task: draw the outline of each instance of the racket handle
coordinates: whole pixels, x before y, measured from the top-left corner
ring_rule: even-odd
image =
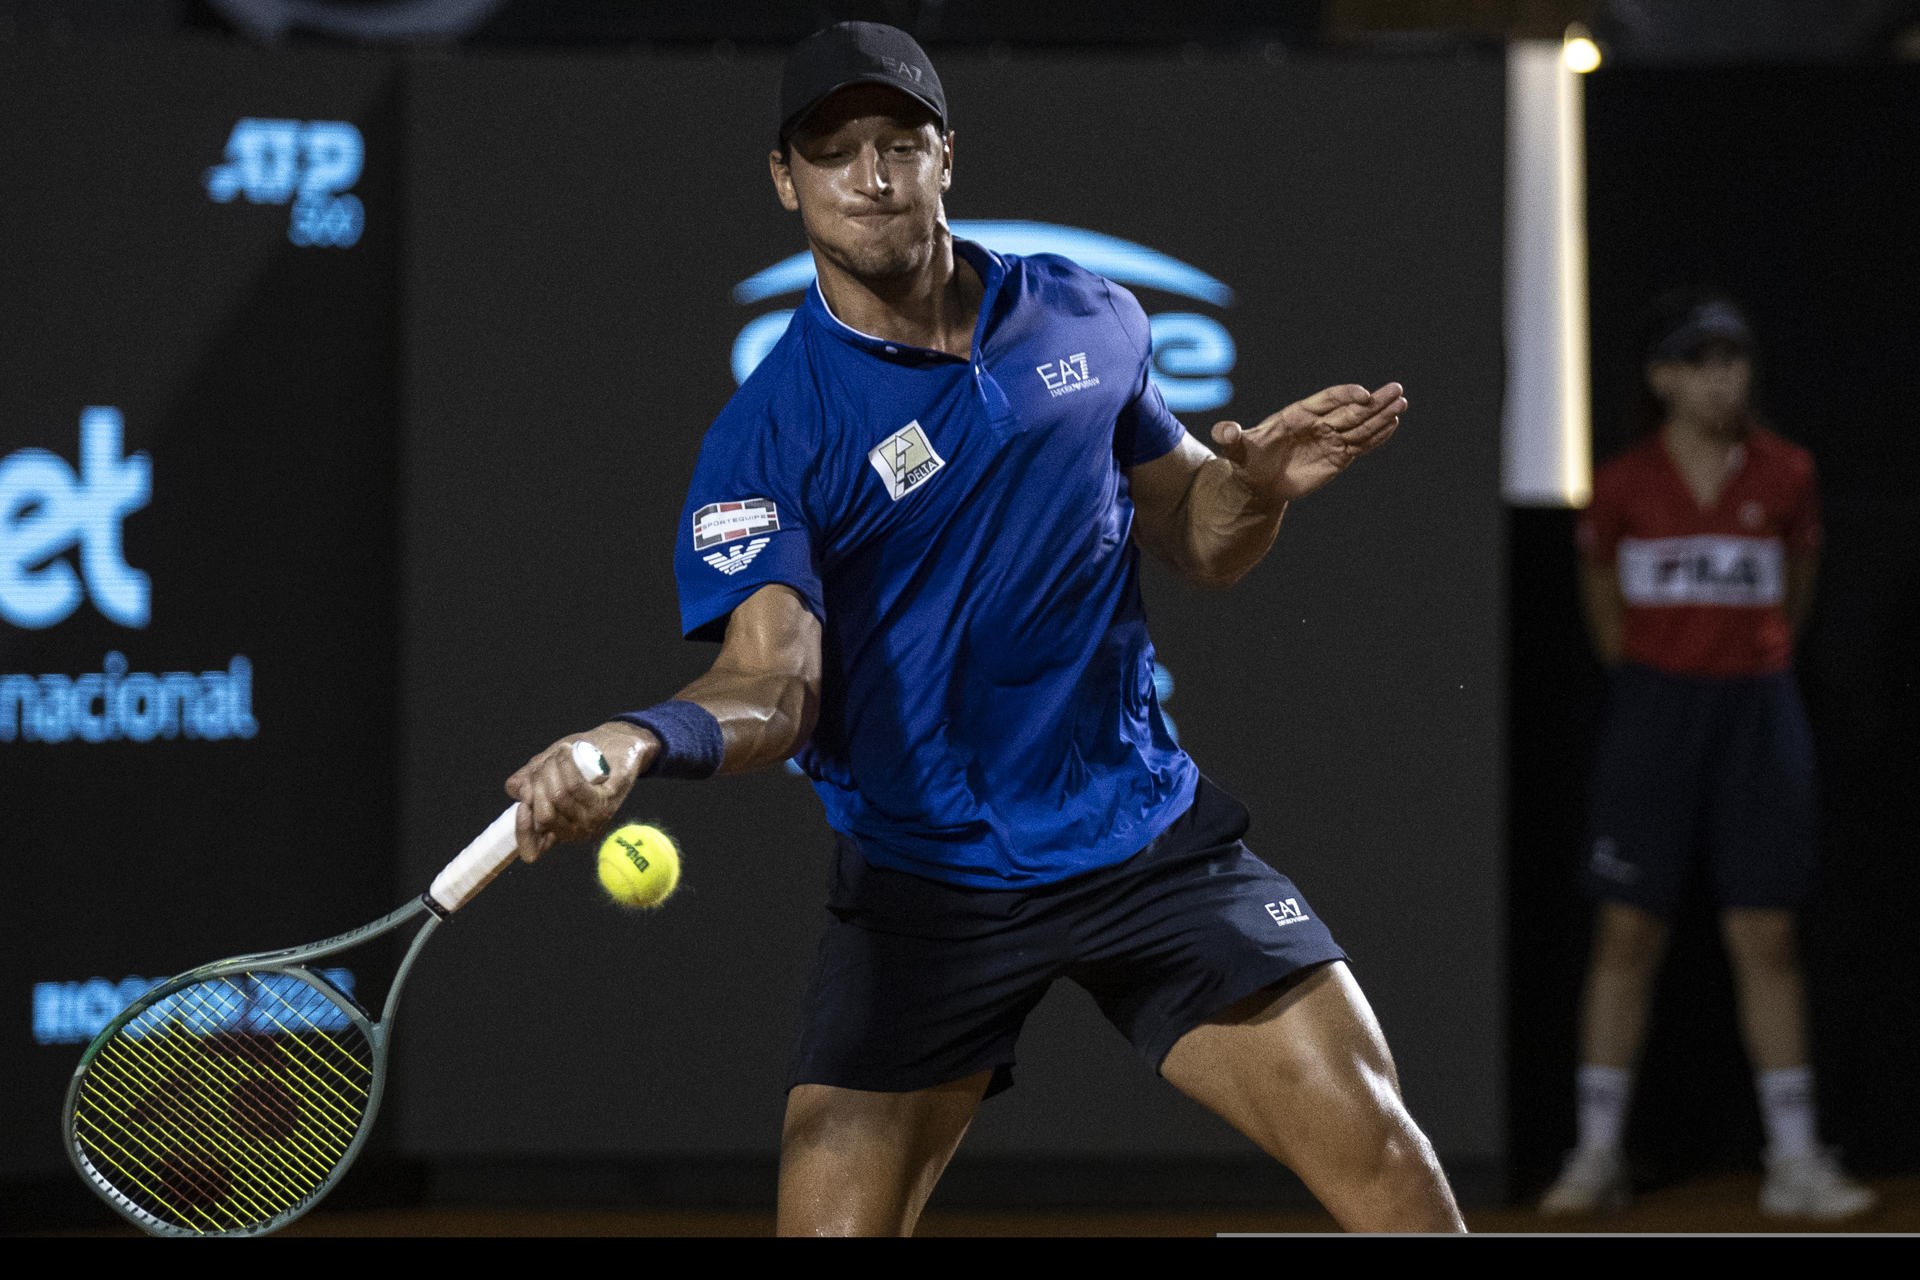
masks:
[[[436,876],[427,892],[432,902],[447,914],[459,910],[514,860],[517,842],[517,813],[520,807],[517,803],[510,806]],[[574,741],[572,748],[573,761],[587,782],[596,783],[608,775],[609,769],[601,753],[587,741]]]

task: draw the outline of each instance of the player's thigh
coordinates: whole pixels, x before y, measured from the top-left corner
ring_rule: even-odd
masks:
[[[1412,1127],[1400,1098],[1396,1071],[1379,1024],[1345,963],[1335,962],[1314,970],[1279,992],[1261,992],[1194,1028],[1177,1042],[1160,1068],[1164,1078],[1214,1110],[1310,1182],[1309,1168],[1338,1172],[1341,1166],[1369,1164],[1380,1146]]]
[[[1713,812],[1710,826],[1711,864],[1718,903],[1729,910],[1792,911],[1809,899],[1815,882],[1818,840],[1814,753],[1806,718],[1792,675],[1786,674],[1730,684],[1723,698],[1724,745],[1713,766]]]
[[[908,1092],[878,1092],[815,1084],[801,1084],[790,1090],[783,1129],[777,1229],[784,1235],[870,1235],[910,1233],[926,1200],[969,1126],[993,1072],[982,1071],[958,1081]]]
[[[1656,968],[1664,952],[1670,929],[1666,918],[1629,903],[1602,900],[1596,911],[1592,961],[1595,967],[1610,972],[1649,974]]]
[[[1706,794],[1705,773],[1713,729],[1713,691],[1712,685],[1623,663],[1612,673],[1605,724],[1592,761],[1586,855],[1583,864],[1584,889],[1596,901],[1628,903],[1658,915],[1671,915],[1684,890]]]

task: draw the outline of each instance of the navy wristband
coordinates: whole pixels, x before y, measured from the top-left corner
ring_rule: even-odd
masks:
[[[671,700],[641,711],[620,714],[613,718],[647,729],[660,741],[662,749],[645,775],[689,779],[705,779],[717,773],[725,755],[724,735],[717,719],[704,708],[690,701]]]

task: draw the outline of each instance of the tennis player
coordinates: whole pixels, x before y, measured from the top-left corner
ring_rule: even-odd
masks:
[[[560,740],[507,780],[521,808],[521,856],[603,831],[638,778],[744,772],[795,757],[811,778],[840,844],[823,938],[789,1082],[777,1215],[782,1234],[909,1233],[983,1098],[1009,1086],[1021,1023],[1057,978],[1078,981],[1153,1067],[1293,1169],[1344,1227],[1366,1231],[1460,1231],[1462,1222],[1432,1147],[1406,1111],[1383,1035],[1334,938],[1298,888],[1246,850],[1247,813],[1176,746],[1157,707],[1135,547],[1144,546],[1196,582],[1223,588],[1247,574],[1273,543],[1287,507],[1390,438],[1407,403],[1398,387],[1331,386],[1248,428],[1216,424],[1217,455],[1185,432],[1149,379],[1149,324],[1128,292],[1058,256],[1004,256],[951,236],[942,209],[955,161],[945,96],[934,67],[909,35],[887,26],[844,22],[798,44],[786,63],[772,182],[783,207],[800,215],[818,273],[787,332],[707,432],[679,531],[675,562],[685,634],[722,644],[711,670],[668,701]],[[586,786],[567,750],[577,736],[596,743],[613,767],[609,785]]]

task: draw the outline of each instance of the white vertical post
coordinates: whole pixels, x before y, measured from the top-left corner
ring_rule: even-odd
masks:
[[[1591,494],[1591,388],[1589,366],[1583,83],[1565,64],[1559,42],[1515,41],[1508,50],[1505,306],[1507,375],[1504,408],[1503,494],[1515,505],[1584,506]]]

